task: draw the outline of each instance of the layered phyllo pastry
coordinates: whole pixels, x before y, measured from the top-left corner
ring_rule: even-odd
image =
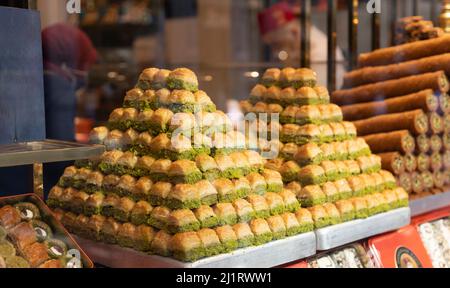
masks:
[[[320,167],[322,167],[325,173],[326,180],[329,181],[333,181],[339,178],[339,173],[338,169],[337,162],[331,161],[323,161],[320,165]]]
[[[149,192],[148,200],[152,206],[160,206],[165,204],[165,202],[173,187],[172,183],[166,182],[156,182],[151,188]]]
[[[89,142],[92,144],[104,144],[104,142],[109,133],[109,129],[107,127],[103,126],[99,127],[96,127],[92,129],[89,135]]]
[[[281,90],[280,88],[276,86],[272,86],[267,89],[264,95],[264,101],[270,103],[279,103],[281,99]]]
[[[167,100],[167,105],[166,107],[176,113],[179,112],[194,113],[198,111],[200,107],[197,105],[195,97],[193,93],[187,90],[173,90],[169,96]]]
[[[302,207],[309,207],[317,205],[324,203],[327,199],[327,197],[319,185],[310,185],[303,187],[297,195],[297,198],[300,203]]]
[[[255,237],[248,223],[239,223],[232,226],[233,229],[236,235],[238,243],[238,248],[242,248],[254,245],[255,239]]]
[[[135,187],[136,183],[136,179],[133,177],[129,175],[125,175],[121,176],[119,181],[115,187],[115,191],[119,196],[126,197],[131,197],[133,194]]]
[[[150,217],[148,221],[148,224],[158,229],[166,229],[168,222],[168,218],[169,218],[172,211],[168,208],[163,206],[159,206],[154,208],[151,212]]]
[[[62,209],[71,211],[72,209],[72,202],[75,196],[78,192],[79,191],[74,188],[71,187],[67,188],[66,188],[62,194],[59,200],[60,206]]]
[[[365,183],[364,179],[360,176],[359,175],[357,176],[352,176],[346,179],[352,191],[352,196],[358,197],[356,196],[362,196],[366,194],[367,192]]]
[[[271,192],[267,192],[264,196],[265,200],[266,198],[266,203],[268,204],[271,215],[276,215],[280,214],[285,211],[285,207],[283,199],[281,196],[275,193]]]
[[[77,191],[73,196],[72,200],[70,204],[70,210],[75,213],[78,214],[82,214],[84,210],[85,203],[89,197],[89,194],[86,193],[82,191]]]
[[[385,189],[392,189],[396,187],[396,180],[392,173],[388,171],[384,170],[380,170],[378,173],[382,176],[384,181]]]
[[[301,168],[301,169],[298,174],[298,179],[299,181],[303,186],[308,185],[320,184],[325,182],[326,180],[326,176],[325,171],[322,166],[316,165],[308,165],[308,166]]]
[[[62,197],[63,192],[64,194],[64,188],[57,186],[55,186],[50,190],[47,201],[47,205],[51,208],[56,208],[61,206],[60,200]]]
[[[201,227],[204,228],[210,228],[214,227],[218,225],[220,220],[211,207],[206,205],[203,205],[198,208],[193,210],[195,216],[200,223]]]
[[[142,89],[138,88],[134,88],[126,92],[126,96],[124,98],[123,106],[126,108],[134,108],[139,109],[139,103],[142,98],[144,94],[144,92]]]
[[[48,260],[50,259],[48,254],[47,251],[47,247],[45,244],[41,243],[34,243],[23,248],[21,253],[30,265],[31,267],[35,268],[42,264]]]
[[[319,99],[318,95],[315,90],[310,87],[301,87],[296,91],[295,96],[299,105],[305,105],[310,106],[322,103]]]
[[[214,213],[215,213],[219,220],[219,225],[232,225],[238,222],[238,216],[235,209],[234,210],[233,204],[229,203],[219,203],[213,206],[213,208]]]
[[[103,184],[104,176],[101,172],[97,171],[91,171],[88,175],[85,181],[84,190],[86,193],[91,194],[98,192],[102,192],[102,188]]]
[[[120,202],[120,197],[114,194],[110,194],[103,200],[101,209],[102,213],[102,215],[109,217],[114,217],[114,212],[118,209]]]
[[[266,220],[257,218],[258,219],[251,220],[249,224],[253,234],[254,234],[255,239],[254,240],[254,244],[256,245],[260,245],[264,244],[273,240],[273,235],[269,225]]]
[[[335,180],[334,184],[338,191],[339,199],[347,199],[353,196],[353,192],[347,180],[345,179],[340,179],[336,181]]]
[[[167,223],[166,228],[169,232],[174,234],[177,233],[199,230],[201,226],[195,215],[191,210],[185,209],[176,210],[171,212],[167,219]]]
[[[201,202],[204,205],[210,205],[214,204],[218,202],[218,192],[216,188],[212,183],[207,180],[201,180],[194,185],[194,188],[199,191]]]
[[[74,166],[70,166],[66,168],[65,169],[63,175],[61,176],[59,180],[58,185],[65,188],[70,187],[72,187],[74,183],[74,178],[77,173],[78,173],[78,169]]]
[[[363,156],[356,159],[358,162],[360,166],[361,171],[364,173],[371,173],[378,172],[381,168],[381,158],[377,155],[372,155],[368,156]]]
[[[89,216],[101,214],[102,210],[102,205],[105,198],[104,194],[100,193],[102,192],[96,192],[98,193],[91,194],[86,200],[84,204],[84,211],[83,211],[85,215]]]
[[[195,109],[197,109],[195,111],[215,112],[216,110],[216,106],[208,95],[203,91],[200,90],[194,93],[195,101],[195,102],[197,105]]]
[[[331,224],[330,217],[327,212],[327,211],[322,205],[318,205],[308,208],[308,209],[311,214],[312,218],[314,222],[314,226],[317,230],[318,229],[328,226]]]
[[[357,219],[363,219],[368,217],[369,215],[368,207],[367,203],[365,199],[361,197],[355,197],[350,199],[349,199],[352,203],[355,211],[355,215]]]
[[[300,166],[295,162],[293,161],[288,161],[284,163],[283,164],[279,170],[279,172],[282,176],[284,182],[290,182],[298,180],[298,177],[301,170]]]
[[[281,73],[280,69],[276,68],[270,68],[266,70],[263,75],[260,82],[261,84],[267,87],[278,85],[279,78]]]
[[[267,187],[266,191],[269,192],[280,192],[283,188],[283,183],[281,174],[276,171],[268,169],[264,169],[263,173],[262,171],[262,176],[263,176],[267,185]]]
[[[237,217],[238,217],[237,221],[240,222],[247,222],[251,220],[255,215],[255,211],[254,211],[252,206],[249,202],[244,199],[236,199],[232,204],[235,210]]]
[[[198,90],[198,81],[196,76],[194,72],[186,68],[178,68],[171,72],[167,78],[167,86],[169,89],[176,90],[174,89],[182,90],[186,90],[190,91],[195,92]]]
[[[151,148],[153,138],[152,137],[149,132],[144,132],[139,134],[137,138],[135,140],[130,149],[130,151],[134,152],[136,155],[140,156],[144,156],[151,153],[150,146]]]
[[[108,175],[103,178],[102,189],[106,194],[119,194],[117,187],[121,179],[119,176],[111,174],[112,175]]]
[[[133,209],[136,203],[131,199],[127,197],[122,197],[119,202],[117,207],[114,209],[113,213],[113,217],[117,220],[121,222],[128,222],[130,218],[131,212]]]
[[[153,110],[144,110],[146,111],[141,111],[137,116],[136,120],[134,121],[132,126],[135,130],[140,132],[144,132],[151,129],[153,127],[152,124],[153,124],[152,119],[154,112]]]
[[[123,153],[121,157],[117,160],[115,165],[113,169],[114,174],[118,175],[133,174],[134,168],[138,160],[138,157],[133,153],[128,151]]]
[[[215,159],[210,156],[206,154],[199,154],[195,159],[196,164],[197,166],[203,174],[203,177],[208,180],[214,180],[220,177],[220,171]]]
[[[133,248],[139,251],[148,252],[151,250],[151,243],[154,238],[156,233],[154,229],[153,228],[146,225],[140,225],[136,228],[135,233],[135,237],[134,239]]]
[[[2,222],[2,226],[6,228],[10,227],[8,235],[9,237],[19,250],[19,251],[23,251],[23,249],[38,241],[37,234],[34,228],[31,223],[27,222],[20,222],[20,215],[19,217],[19,223],[13,227],[10,225],[4,225]],[[16,210],[16,209],[10,206],[4,206],[3,208],[13,209]],[[2,211],[7,211],[6,209]]]
[[[326,198],[326,202],[334,203],[335,202],[340,199],[341,199],[341,195],[340,195],[338,190],[334,182],[327,182],[322,185],[322,192],[325,194]]]
[[[246,150],[241,153],[246,157],[246,158],[251,168],[251,172],[261,172],[264,166],[264,160],[260,154],[255,151],[250,150]]]
[[[136,182],[132,191],[130,192],[133,192],[129,195],[133,200],[137,201],[142,200],[148,200],[150,193],[150,189],[152,188],[153,184],[153,183],[149,178],[145,177],[140,177]]]
[[[199,238],[201,242],[204,249],[204,255],[207,257],[213,256],[222,253],[222,245],[218,236],[214,230],[209,228],[205,228],[198,231],[197,230],[197,235]]]
[[[194,184],[202,179],[202,173],[197,167],[195,162],[188,160],[178,160],[173,162],[169,168],[168,172],[168,176],[172,183],[185,183]]]
[[[303,87],[315,87],[317,83],[317,74],[313,70],[306,68],[300,68],[295,70],[295,71],[291,77],[291,84],[293,88],[297,89]]]
[[[289,236],[293,236],[298,234],[301,233],[301,228],[302,228],[295,215],[296,214],[290,213],[285,213],[281,215],[281,216],[284,222],[286,229],[286,235]]]
[[[283,189],[282,191],[277,194],[282,197],[284,204],[285,211],[292,212],[292,213],[296,211],[300,208],[300,204],[297,199],[296,196],[296,194],[290,190],[287,189]]]
[[[154,161],[150,168],[150,172],[149,177],[154,181],[165,181],[169,180],[169,175],[168,175],[170,167],[172,166],[172,162],[168,159],[159,159]]]
[[[300,225],[299,229],[299,233],[304,233],[312,231],[314,228],[314,223],[311,212],[307,209],[301,208],[295,212],[295,216],[297,220]]]
[[[136,86],[140,89],[145,90],[153,89],[155,88],[155,84],[154,83],[155,77],[160,71],[160,69],[156,68],[147,68],[140,74],[138,82]]]
[[[117,163],[118,160],[122,157],[124,153],[122,151],[116,150],[112,150],[114,151],[109,151],[104,153],[101,158],[101,162],[99,166],[100,171],[106,174],[113,174],[115,171],[115,167]]]
[[[345,128],[342,122],[332,122],[327,125],[331,128],[331,129],[333,133],[335,141],[343,141],[347,139],[347,136]]]
[[[234,183],[231,180],[223,178],[219,178],[221,179],[214,180],[213,184],[217,193],[219,203],[220,202],[230,202],[235,200],[239,197],[235,189]]]
[[[358,175],[362,172],[361,171],[360,167],[357,161],[353,160],[347,160],[343,161],[343,163],[347,168],[348,173],[351,175]]]
[[[215,157],[215,161],[222,177],[230,179],[235,178],[239,178],[243,176],[242,170],[237,167],[236,166],[231,157],[227,155],[218,155],[216,156]]]
[[[170,192],[165,201],[167,206],[173,209],[191,209],[198,208],[201,203],[200,194],[198,190],[192,185],[186,184],[177,184]]]
[[[124,247],[133,248],[135,243],[137,239],[136,226],[130,223],[124,223],[119,227],[117,237],[117,241],[120,246]]]
[[[297,154],[299,147],[294,143],[288,143],[284,144],[280,142],[275,144],[279,144],[275,146],[279,152],[281,158],[282,158],[288,161],[293,160],[295,160],[295,157],[293,157]]]
[[[283,69],[282,69],[280,73],[278,84],[281,88],[284,88],[292,86],[292,82],[294,75],[296,71],[294,68],[288,67]]]
[[[270,208],[267,203],[265,198],[262,196],[254,194],[250,194],[246,199],[252,206],[255,214],[255,217],[260,218],[266,218],[270,216]]]
[[[153,209],[153,207],[146,201],[140,201],[136,203],[131,211],[130,216],[130,222],[137,226],[145,224],[147,224],[150,218],[151,213]]]
[[[357,131],[355,125],[351,122],[343,121],[342,124],[344,127],[346,134],[346,138],[348,139],[352,139],[356,138],[357,134]]]
[[[77,172],[73,177],[72,187],[73,187],[80,190],[84,189],[88,175],[92,172],[91,171],[90,169],[83,168],[79,168]]]
[[[285,223],[282,216],[276,215],[277,216],[272,216],[266,219],[267,222],[272,232],[273,236],[273,240],[277,240],[285,238],[287,233]]]
[[[397,197],[397,204],[394,206],[399,207],[408,207],[409,199],[408,193],[402,188],[400,187],[393,189]]]
[[[324,157],[324,154],[320,147],[315,143],[309,143],[298,147],[293,157],[300,165],[304,166],[312,164],[320,164]]]
[[[327,88],[323,86],[315,86],[313,88],[317,94],[319,99],[320,103],[324,103],[325,104],[330,102],[330,97],[329,92]]]
[[[342,222],[339,211],[335,205],[331,203],[327,203],[323,204],[323,207],[326,211],[328,215],[330,223],[330,225],[335,225]]]
[[[251,184],[250,186],[250,182],[247,178],[243,177],[242,178],[236,179],[233,180],[234,188],[235,192],[238,196],[238,198],[244,198],[248,196],[252,191]]]
[[[172,118],[173,118],[174,114],[171,110],[163,108],[159,108],[153,113],[148,122],[147,125],[150,131],[153,131],[154,135],[157,133],[163,133],[169,130]]]
[[[297,103],[298,103],[297,98],[298,95],[296,89],[295,89],[291,87],[287,87],[283,89],[282,88],[280,96],[282,100],[281,103],[281,104],[286,105],[293,105]]]
[[[221,243],[222,247],[222,252],[227,253],[237,249],[239,244],[238,243],[238,239],[232,227],[228,225],[224,225],[226,226],[222,226],[215,228],[215,231]]]
[[[100,232],[104,222],[106,219],[104,216],[100,215],[93,215],[93,216],[89,218],[86,229],[86,235],[88,239],[93,239],[91,240],[99,241],[100,239]]]
[[[175,131],[179,133],[184,133],[187,135],[191,135],[195,129],[199,127],[194,114],[186,113],[177,113],[173,115],[169,124],[169,132],[172,132],[171,133]]]
[[[171,256],[171,240],[172,236],[168,233],[163,230],[159,230],[156,234],[151,243],[151,251],[157,255],[168,257]]]
[[[253,172],[246,176],[246,178],[248,181],[250,185],[252,193],[260,195],[264,194],[267,190],[267,183],[264,177],[264,176],[261,175],[255,172]]]
[[[338,159],[338,155],[340,152],[336,150],[336,145],[333,143],[324,143],[319,146],[320,150],[322,151],[322,155],[323,159],[330,160],[336,160]],[[306,145],[308,145],[307,143]]]
[[[349,200],[340,200],[335,203],[334,203],[336,207],[339,212],[341,220],[344,222],[350,221],[354,219],[355,219],[356,215],[355,213],[355,209],[351,201]]]
[[[117,239],[118,231],[121,225],[114,219],[110,217],[109,217],[107,218],[106,218],[101,229],[100,233],[100,237],[101,241],[102,241],[109,244],[115,244],[117,243]]]

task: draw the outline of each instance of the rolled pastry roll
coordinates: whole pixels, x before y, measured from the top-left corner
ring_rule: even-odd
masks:
[[[278,85],[278,83],[280,76],[281,72],[280,69],[276,68],[268,68],[264,73],[260,81],[260,84],[265,86],[268,87]]]
[[[89,137],[89,142],[92,144],[104,144],[104,142],[109,133],[109,129],[107,127],[103,126],[99,127],[96,127],[90,132]]]
[[[138,201],[131,211],[130,218],[131,223],[132,223],[137,226],[145,224],[147,224],[151,214],[153,208],[148,202],[144,201]]]
[[[264,100],[264,95],[266,94],[267,90],[267,89],[265,86],[258,84],[251,90],[249,99],[252,103],[256,103]]]
[[[391,172],[395,174],[395,175],[399,175],[405,172],[405,167],[404,158],[397,152],[390,152],[388,153],[382,153],[377,155],[381,157],[382,168]],[[364,172],[367,173],[366,169]]]
[[[417,168],[417,161],[416,157],[412,154],[409,153],[403,156],[404,159],[405,171],[410,173],[415,171]]]
[[[446,150],[443,155],[443,161],[445,170],[450,170],[450,150]]]
[[[309,185],[320,184],[325,182],[326,180],[325,170],[320,166],[318,165],[308,165],[308,166],[301,168],[300,172],[298,174],[299,182],[303,185],[301,186]]]
[[[296,71],[295,69],[291,67],[287,67],[287,68],[282,69],[279,76],[279,81],[278,83],[281,88],[285,88],[291,86],[293,77]]]
[[[110,174],[114,173],[114,169],[117,162],[123,155],[123,151],[114,150],[113,151],[109,151],[104,153],[101,157],[101,162],[98,167],[102,172],[106,174]]]
[[[178,68],[171,72],[167,78],[167,86],[169,89],[176,90],[174,89],[182,90],[186,90],[190,91],[195,92],[198,90],[198,80],[194,72],[186,68]]]
[[[201,202],[200,195],[199,191],[195,189],[195,186],[190,184],[177,184],[171,191],[167,197],[166,204],[169,207],[173,209],[191,209],[198,208]]]
[[[424,179],[423,178],[421,174],[417,172],[413,172],[412,174],[411,172],[411,182],[412,188],[411,186],[412,191],[411,192],[413,193],[418,194],[422,193],[425,189]],[[410,190],[404,189],[408,191]]]
[[[178,260],[185,262],[193,262],[205,256],[205,252],[202,243],[196,232],[185,232],[181,233],[175,234],[172,238],[170,242],[170,247],[173,253],[173,257]]]
[[[105,196],[101,193],[97,192],[97,193],[91,195],[85,200],[83,213],[88,216],[97,215],[101,214],[102,210],[102,205],[105,198]]]
[[[228,253],[232,251],[237,249],[239,244],[238,243],[238,239],[232,227],[228,225],[224,225],[226,226],[222,226],[215,228],[215,231],[218,236],[220,241],[222,245],[222,250],[224,253]]]
[[[295,212],[295,216],[300,226],[298,232],[300,233],[304,233],[312,231],[314,228],[314,222],[312,216],[312,215],[308,209],[301,208]]]
[[[148,199],[150,203],[154,206],[159,206],[164,205],[167,198],[173,187],[171,183],[165,182],[158,182],[153,185],[152,186],[149,192],[149,196]]]
[[[168,175],[170,167],[171,167],[172,163],[170,160],[166,159],[159,159],[155,161],[154,161],[150,168],[149,178],[156,182],[159,181],[165,181],[169,179],[169,175]]]
[[[434,153],[439,152],[442,150],[443,146],[443,138],[439,135],[435,135],[437,134],[433,135],[432,135],[430,139],[430,147],[432,152]]]
[[[335,183],[331,182],[327,182],[322,185],[322,192],[325,194],[326,198],[326,202],[334,203],[335,202],[341,198],[338,190],[336,187]]]
[[[171,247],[171,241],[172,235],[169,234],[163,230],[159,230],[156,234],[152,242],[151,243],[151,251],[157,255],[163,256],[166,257],[170,256],[172,254]]]
[[[328,226],[331,224],[330,219],[325,208],[321,205],[317,205],[309,208],[308,209],[312,216],[313,222],[314,220],[314,226],[317,230],[318,229]]]
[[[204,252],[207,257],[213,256],[222,253],[222,246],[220,241],[215,231],[212,229],[205,228],[198,231],[197,230],[197,234],[201,241],[204,248]]]
[[[200,194],[201,202],[204,205],[210,205],[214,204],[218,202],[218,192],[214,185],[210,182],[207,180],[201,180],[194,185],[196,190],[198,190]]]
[[[138,82],[136,86],[140,89],[145,90],[151,89],[154,87],[153,84],[154,79],[156,74],[161,70],[157,68],[148,68],[144,70],[143,70],[139,77],[139,78]]]
[[[114,168],[114,174],[119,175],[129,174],[133,174],[133,170],[138,160],[138,157],[133,153],[128,151],[123,153],[121,157],[117,160],[115,165]]]
[[[427,190],[431,190],[434,186],[433,174],[431,172],[427,171],[420,173],[421,177],[423,181],[424,189]]]
[[[446,151],[450,150],[450,133],[448,132],[444,132],[442,136],[443,149],[444,147]]]
[[[314,89],[310,87],[302,87],[297,90],[295,96],[298,104],[301,105],[313,105],[320,104],[319,96],[318,95]]]
[[[130,196],[133,200],[137,201],[142,200],[148,200],[150,194],[150,190],[152,187],[153,183],[149,178],[145,177],[142,177],[137,180]]]
[[[149,225],[161,230],[166,229],[168,223],[168,219],[170,215],[172,212],[169,208],[162,206],[158,206],[153,209],[150,214],[150,218],[148,219],[148,223]]]
[[[389,114],[377,116],[363,120],[360,120],[353,122],[357,129],[359,135],[363,136],[371,134],[394,131],[397,130],[409,130],[412,134],[416,135],[426,133],[429,129],[429,122],[427,117],[425,113],[421,110],[414,110],[412,111],[399,113]]]
[[[309,207],[321,204],[325,202],[327,198],[322,189],[319,185],[310,185],[302,188],[300,192],[296,195],[302,207]]]
[[[408,130],[401,130],[388,133],[372,134],[374,135],[365,136],[364,139],[370,147],[371,151],[375,153],[381,153],[386,152],[397,151],[405,153],[412,153],[415,149],[415,143],[414,139],[411,135]]]
[[[171,212],[167,219],[167,223],[166,227],[167,231],[174,234],[177,233],[187,232],[192,231],[196,231],[200,229],[200,223],[192,211],[187,209],[176,210]]]
[[[426,154],[422,153],[417,156],[417,167],[420,172],[428,171],[430,169],[431,163],[431,158]]]
[[[403,187],[405,190],[411,193],[413,192],[413,186],[412,173],[403,173],[398,176],[398,182],[399,186]]]
[[[431,148],[430,138],[428,138],[426,134],[421,134],[416,137],[416,144],[417,142],[416,148],[417,146],[416,152],[419,153],[428,153]]]
[[[430,158],[431,160],[431,171],[434,172],[440,171],[443,167],[444,166],[443,159],[442,155],[438,152],[436,152],[432,154]]]
[[[443,119],[439,114],[435,112],[432,112],[427,114],[429,122],[430,131],[434,134],[438,134],[441,133],[444,129],[444,124]]]
[[[437,188],[441,189],[445,187],[446,175],[441,171],[437,171],[433,173],[434,185]]]
[[[250,226],[250,227],[255,237],[255,245],[260,245],[264,244],[273,240],[273,235],[269,225],[266,220],[262,219],[255,219],[249,222]]]
[[[450,96],[446,93],[444,93],[440,95],[439,100],[439,106],[438,111],[442,113],[440,114],[446,114],[447,116],[449,112],[450,114]]]

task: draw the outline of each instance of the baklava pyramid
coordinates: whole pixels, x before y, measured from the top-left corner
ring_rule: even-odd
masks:
[[[315,229],[369,216],[408,205],[408,195],[402,188],[398,188],[394,177],[390,172],[381,170],[381,158],[371,153],[370,148],[362,138],[358,138],[355,126],[350,122],[345,122],[340,107],[330,103],[330,97],[327,89],[317,85],[315,72],[305,68],[296,69],[292,68],[279,69],[271,68],[266,71],[259,83],[251,91],[249,99],[241,102],[241,108],[245,114],[252,113],[268,113],[270,120],[276,114],[280,122],[268,124],[259,120],[257,132],[278,129],[280,139],[271,139],[261,147],[276,147],[279,151],[278,157],[267,161],[264,167],[281,173],[286,190],[294,192],[302,207],[306,207],[312,216]],[[258,117],[249,117],[249,119],[258,119]],[[260,127],[267,124],[271,127]]]
[[[105,145],[108,149],[100,158],[79,161],[66,169],[57,186],[52,189],[47,201],[68,229],[79,236],[163,256],[170,256],[183,261],[191,261],[249,246],[256,245],[313,230],[314,224],[311,213],[306,209],[302,209],[295,193],[284,187],[280,173],[264,167],[265,161],[258,152],[246,150],[246,138],[243,134],[235,130],[229,118],[222,112],[218,111],[206,93],[198,89],[197,77],[193,72],[185,68],[170,70],[150,68],[143,71],[135,88],[127,93],[123,107],[116,109],[111,113],[107,127],[96,127],[91,133],[91,142]]]

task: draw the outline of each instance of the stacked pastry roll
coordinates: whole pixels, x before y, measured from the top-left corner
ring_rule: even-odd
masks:
[[[314,227],[313,215],[309,210],[301,208],[296,193],[285,187],[280,172],[265,167],[266,160],[256,151],[246,149],[248,141],[244,134],[234,129],[229,118],[222,112],[217,110],[209,97],[199,89],[196,74],[185,68],[170,70],[150,68],[142,72],[136,87],[127,93],[123,106],[114,110],[111,114],[107,125],[93,129],[90,136],[91,142],[106,145],[107,151],[97,158],[78,161],[72,166],[66,168],[57,185],[50,192],[47,203],[52,207],[65,226],[73,233],[85,238],[135,249],[147,253],[170,257],[183,261],[194,261],[204,257],[230,252],[236,249],[257,245],[311,231]],[[319,123],[328,124],[343,117],[336,112],[336,106],[321,107],[318,114],[328,117]],[[353,149],[345,153],[352,153],[355,162],[367,153]],[[313,85],[312,79],[305,81],[301,77],[296,80],[299,86],[306,84]],[[304,111],[305,115],[299,118],[313,123],[308,111]],[[305,172],[305,176],[315,180],[314,175]],[[356,141],[352,136],[347,140]]]
[[[278,150],[278,156],[268,160],[264,167],[280,173],[285,184],[284,188],[293,192],[302,207],[306,208],[311,215],[315,229],[369,216],[408,205],[408,195],[403,188],[397,187],[396,180],[392,173],[382,169],[383,159],[372,153],[364,138],[357,136],[357,127],[351,122],[343,121],[343,114],[339,106],[330,103],[330,97],[326,88],[317,85],[316,75],[312,70],[287,68],[283,69],[271,68],[264,73],[259,83],[251,90],[249,99],[240,103],[243,112],[258,115],[265,113],[270,114],[271,123],[258,122],[258,117],[246,117],[250,119],[256,118],[257,126],[268,125],[265,130],[278,129],[279,139],[270,139],[270,143]],[[278,113],[279,122],[273,117],[273,113]]]
[[[450,58],[449,49],[450,37],[446,35],[433,39],[425,40],[381,49],[359,56],[359,68],[346,74],[344,78],[344,89],[334,92],[331,98],[334,103],[342,106],[344,120],[353,122],[359,135],[363,136],[372,151],[381,157],[383,168],[393,173],[402,187],[415,198],[446,191],[450,188],[450,154],[449,150],[450,104],[449,87],[448,82]],[[413,17],[402,20],[401,29],[408,29],[424,23],[422,18]]]

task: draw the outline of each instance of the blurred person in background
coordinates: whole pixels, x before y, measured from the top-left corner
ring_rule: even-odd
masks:
[[[97,60],[97,52],[88,36],[78,28],[74,26],[66,24],[56,24],[45,28],[42,32],[43,58],[44,68],[44,90],[45,104],[46,138],[51,139],[70,141],[75,141],[75,121],[77,105],[76,91],[86,85],[88,72],[91,67]],[[46,192],[57,182],[59,177],[70,163],[45,164],[44,171],[44,183]]]
[[[272,60],[280,61],[286,66],[298,67],[300,64],[301,46],[301,27],[299,19],[300,10],[299,1],[285,1],[273,5],[259,13],[258,18],[261,35],[264,42],[270,47]],[[311,43],[310,57],[312,69],[317,72],[318,80],[321,85],[325,85],[327,80],[327,35],[315,26],[311,25],[310,39]],[[337,68],[337,75],[336,79],[342,79],[345,72],[344,57],[341,49],[337,48],[336,52]],[[323,7],[323,1],[318,3],[319,7]],[[337,87],[340,87],[340,83],[337,83]]]

